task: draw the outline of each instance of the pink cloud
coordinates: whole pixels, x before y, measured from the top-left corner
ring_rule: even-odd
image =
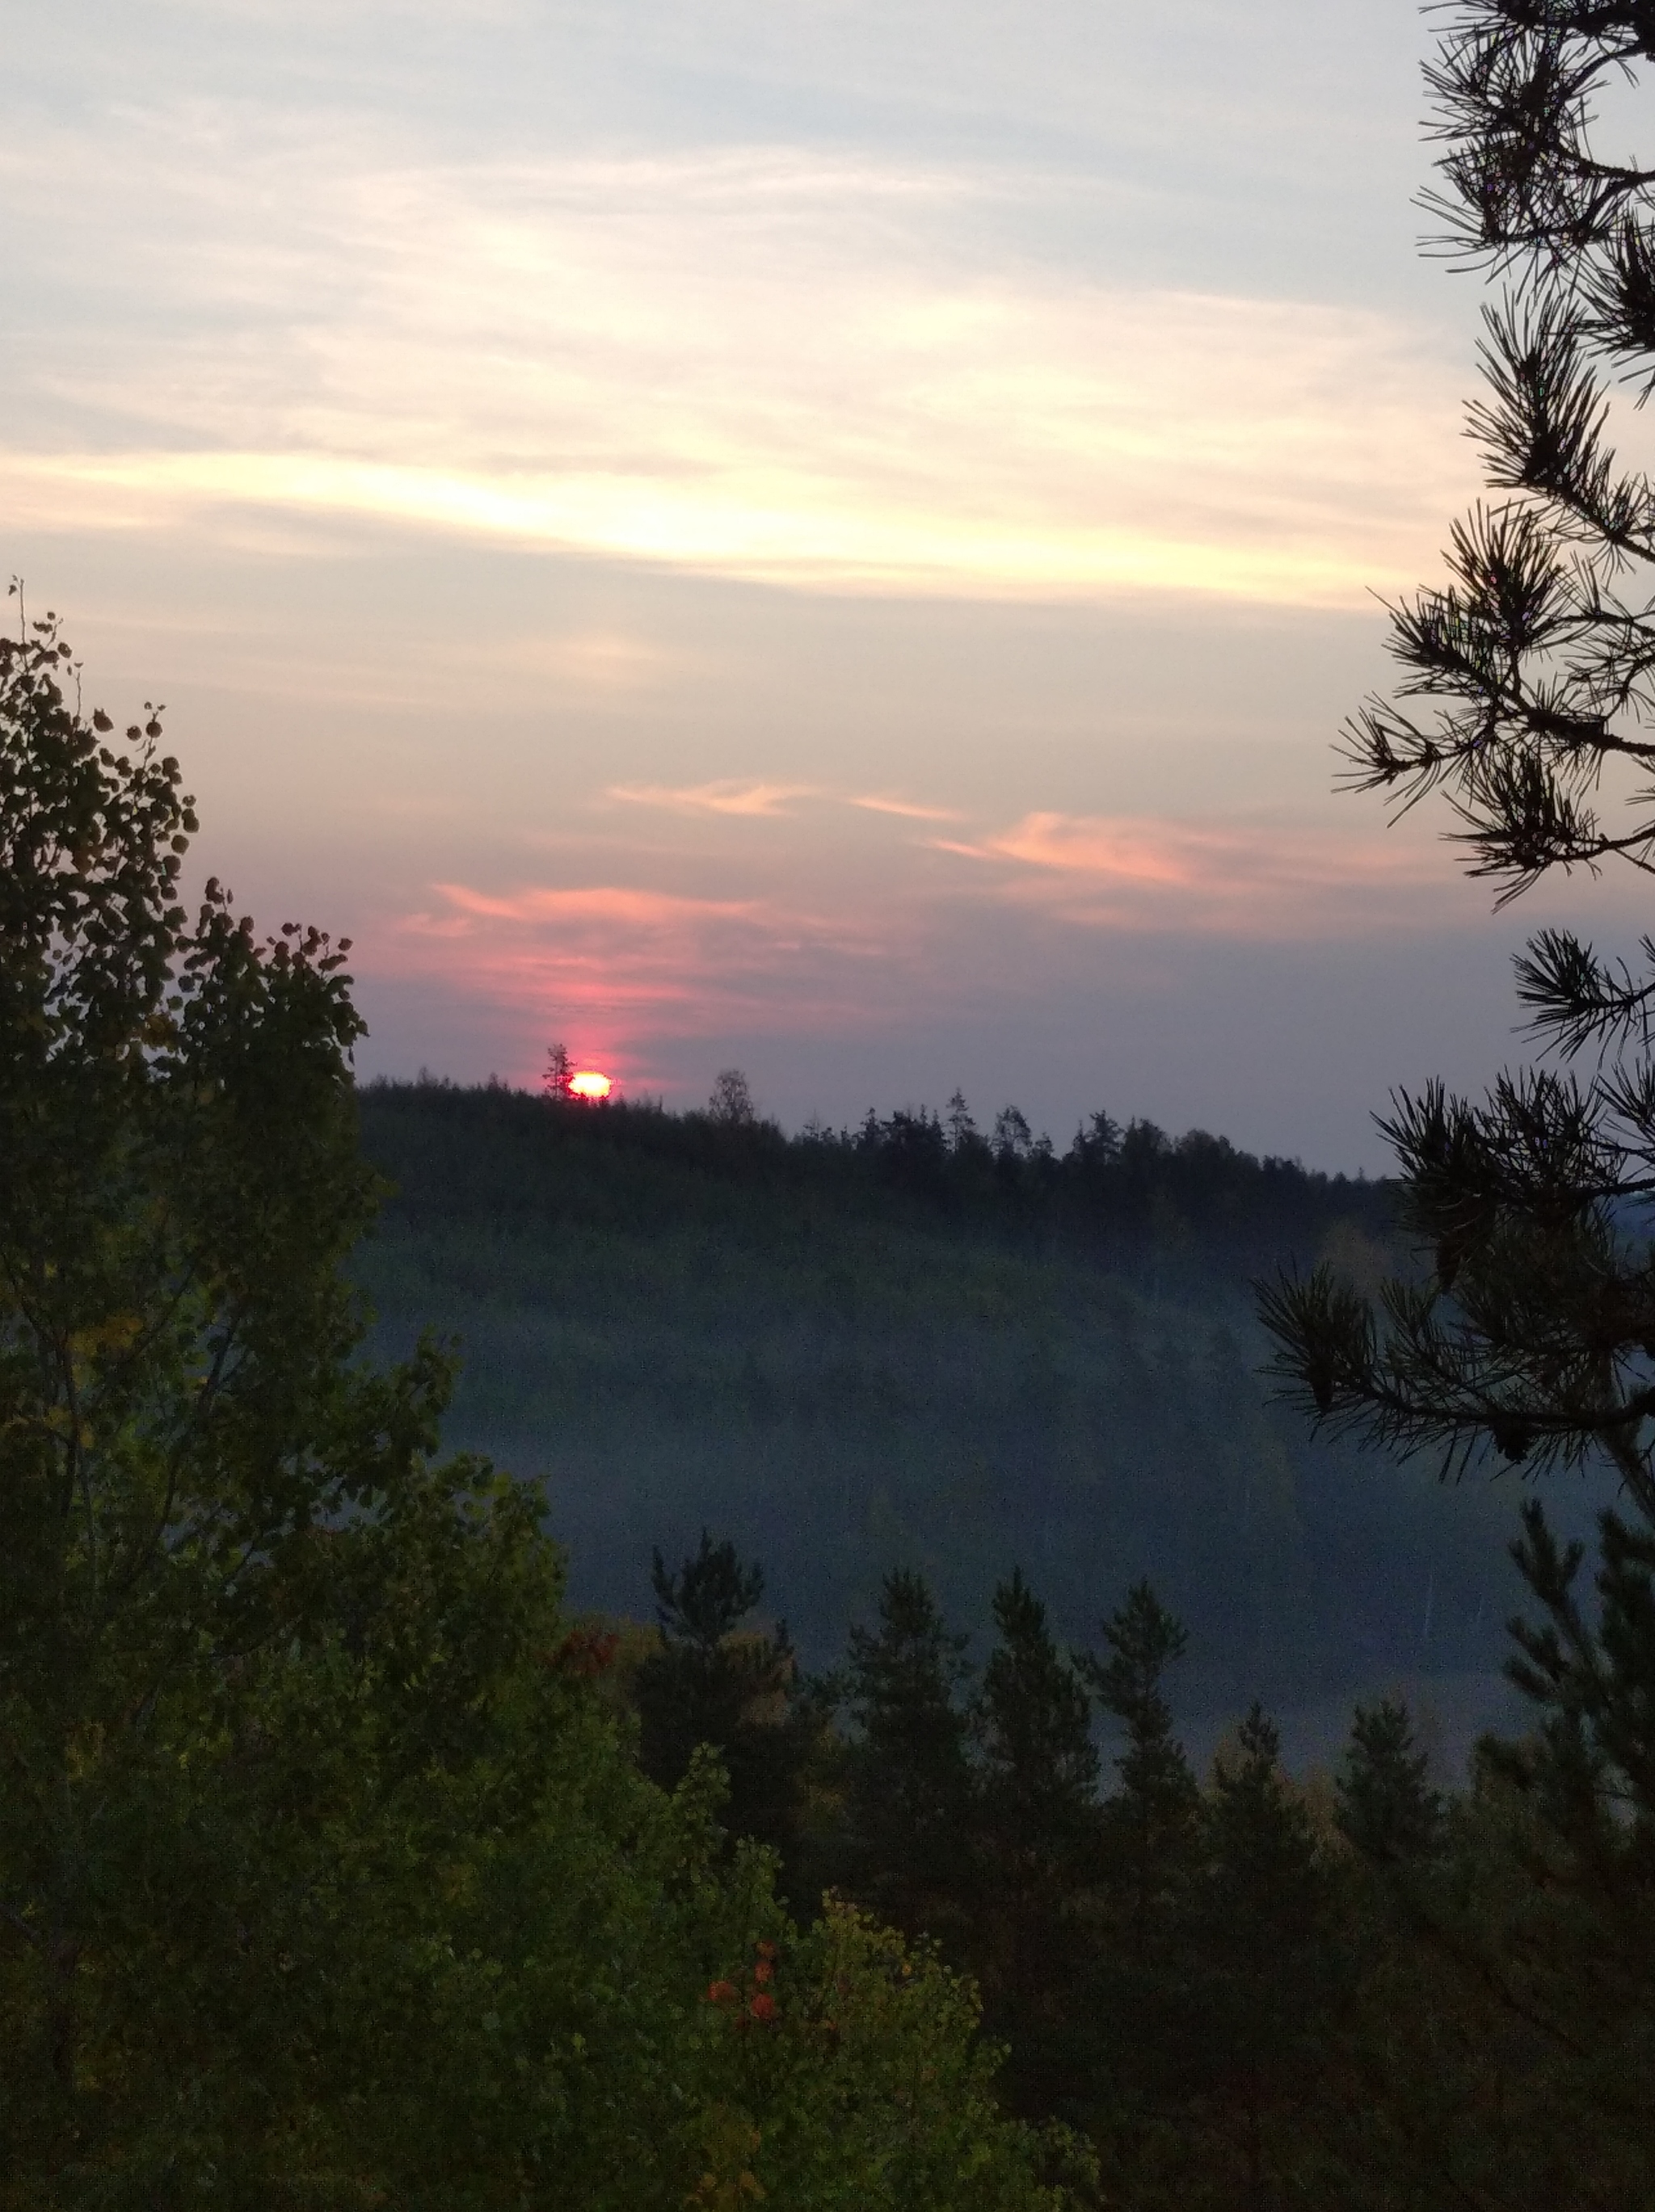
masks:
[[[789,815],[791,800],[817,795],[813,787],[725,780],[697,786],[674,787],[645,785],[611,787],[605,795],[611,799],[692,815],[715,815],[772,818]]]
[[[872,915],[809,912],[770,899],[702,897],[631,885],[533,886],[497,892],[450,882],[434,886],[442,906],[405,915],[368,948],[378,972],[441,976],[493,1003],[521,1008],[548,1030],[581,1019],[586,1049],[624,1059],[628,1042],[740,1023],[798,1033],[874,1020],[902,963],[891,950],[903,934]]]
[[[660,1061],[671,1040],[733,1034],[802,1037],[891,1031],[999,991],[1025,992],[1029,974],[1086,975],[1150,958],[1155,939],[1280,943],[1413,933],[1441,922],[1453,900],[1475,907],[1478,895],[1444,872],[1433,840],[1418,832],[1367,835],[1322,823],[1260,819],[1244,826],[1045,810],[974,836],[912,836],[871,848],[867,866],[843,850],[824,854],[795,839],[764,857],[764,876],[733,884],[730,860],[705,858],[707,892],[644,882],[437,883],[426,906],[362,933],[362,966],[380,975],[418,980],[502,1011],[528,1041],[563,1036],[593,1063],[629,1082]],[[663,865],[638,852],[627,865],[644,876]]]
[[[1385,908],[1395,914],[1398,895],[1454,896],[1457,888],[1429,841],[1394,832],[1347,832],[1322,824],[1260,822],[1242,828],[1144,817],[1080,816],[1043,811],[1028,814],[1009,830],[975,840],[930,840],[931,848],[994,866],[995,896],[1043,905],[1072,921],[1128,929],[1174,928],[1241,935],[1301,936],[1315,930],[1348,933]]]
[[[410,916],[404,927],[428,934],[451,935],[464,930],[467,919],[533,924],[551,922],[589,923],[654,932],[670,931],[694,921],[739,918],[756,911],[753,902],[705,900],[632,887],[535,888],[508,896],[490,895],[462,884],[440,883],[434,886],[459,912],[459,918]]]
[[[851,797],[846,803],[854,807],[875,813],[927,822],[956,822],[963,818],[956,810],[925,805],[888,796],[869,794]]]

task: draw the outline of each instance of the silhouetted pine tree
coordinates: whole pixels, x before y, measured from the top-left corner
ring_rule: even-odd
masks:
[[[977,1832],[983,1907],[976,1952],[993,2029],[1013,2040],[1012,2087],[1031,2109],[1054,2111],[1076,2094],[1081,2079],[1070,2021],[1082,1980],[1080,1900],[1091,1875],[1097,1838],[1098,1758],[1090,1735],[1090,1700],[1074,1664],[1054,1644],[1044,1607],[1017,1571],[995,1592],[993,1612],[999,1640],[988,1662],[974,1716],[982,1761]]]
[[[1428,1781],[1429,1759],[1415,1744],[1410,1718],[1405,1705],[1383,1699],[1375,1708],[1356,1707],[1350,1736],[1336,1782],[1336,1816],[1341,1831],[1366,1858],[1382,1866],[1404,1865],[1433,1856],[1443,1843],[1446,1809],[1445,1800]]]
[[[1431,1266],[1424,1279],[1390,1285],[1377,1308],[1328,1270],[1280,1285],[1265,1304],[1289,1387],[1314,1417],[1460,1470],[1496,1457],[1532,1473],[1606,1462],[1622,1480],[1622,1508],[1602,1521],[1596,1607],[1577,1589],[1582,1549],[1560,1545],[1533,1504],[1515,1555],[1539,1609],[1511,1670],[1541,1715],[1526,1742],[1488,1754],[1479,1816],[1488,1846],[1465,1861],[1464,1909],[1445,1930],[1503,2039],[1518,2020],[1537,2039],[1517,2058],[1502,2130],[1465,2148],[1484,2201],[1525,2206],[1655,2202],[1646,2084],[1655,2048],[1655,1287],[1648,1209],[1655,1159],[1655,937],[1624,961],[1564,928],[1546,927],[1517,963],[1518,992],[1540,1049],[1570,1065],[1504,1073],[1481,1102],[1451,1097],[1439,1084],[1399,1100],[1385,1131],[1401,1163],[1404,1224]],[[1655,387],[1655,171],[1633,155],[1632,102],[1655,57],[1655,21],[1646,0],[1466,0],[1449,14],[1428,77],[1445,149],[1434,207],[1451,249],[1499,272],[1502,296],[1484,311],[1483,394],[1470,412],[1492,497],[1454,526],[1445,580],[1394,609],[1391,647],[1402,672],[1397,696],[1369,702],[1347,730],[1351,783],[1408,805],[1441,787],[1470,869],[1512,899],[1550,873],[1627,864],[1646,884],[1655,868],[1655,753],[1649,672],[1655,664],[1655,483],[1612,443],[1619,394],[1641,400]]]
[[[1122,1723],[1125,1744],[1115,1761],[1119,1785],[1103,1809],[1102,1832],[1106,1874],[1135,1929],[1147,1933],[1188,1869],[1198,1832],[1201,1791],[1173,1731],[1171,1714],[1160,1685],[1165,1667],[1183,1655],[1188,1642],[1186,1631],[1160,1604],[1148,1582],[1140,1582],[1102,1630],[1111,1656],[1104,1662],[1087,1654],[1080,1662],[1102,1705]]]
[[[849,1883],[858,1898],[904,1930],[928,1933],[957,1948],[970,1909],[974,1779],[961,1693],[970,1676],[963,1656],[968,1638],[949,1632],[925,1579],[901,1569],[885,1577],[876,1630],[851,1630],[843,1700],[857,1732],[846,1753],[847,1856]]]
[[[658,1643],[636,1674],[641,1762],[649,1778],[669,1788],[682,1779],[698,1746],[709,1744],[719,1754],[730,1784],[725,1820],[732,1833],[770,1844],[788,1858],[800,1832],[801,1774],[810,1743],[795,1657],[783,1622],[771,1631],[743,1628],[764,1594],[764,1574],[757,1564],[743,1568],[729,1540],[715,1544],[703,1528],[698,1551],[670,1573],[658,1548],[653,1554],[652,1580],[656,1600]]]
[[[1207,2039],[1202,2068],[1219,2119],[1219,2135],[1234,2160],[1232,2203],[1254,2212],[1278,2201],[1278,2183],[1301,2134],[1294,2122],[1313,2101],[1330,2053],[1341,1966],[1331,1882],[1307,1814],[1282,1777],[1277,1730],[1256,1703],[1238,1732],[1236,1751],[1218,1762],[1206,1815],[1206,1862],[1190,1923],[1201,1976],[1195,1995]]]
[[[1103,1705],[1123,1727],[1124,1744],[1114,1760],[1118,1784],[1101,1809],[1097,1868],[1098,1908],[1085,2034],[1099,2087],[1113,2106],[1119,2155],[1134,2158],[1130,2137],[1165,2122],[1198,2075],[1202,2028],[1194,1996],[1199,1979],[1192,1918],[1203,1838],[1202,1792],[1173,1730],[1171,1713],[1161,1686],[1164,1671],[1186,1648],[1187,1632],[1160,1604],[1147,1582],[1140,1582],[1102,1630],[1110,1654],[1105,1662],[1088,1654],[1080,1662]]]
[[[1655,2203],[1655,2135],[1647,2124],[1647,2087],[1655,2062],[1655,1537],[1611,1512],[1602,1516],[1595,1607],[1578,1589],[1585,1547],[1558,1544],[1536,1504],[1529,1504],[1513,1556],[1544,1613],[1541,1623],[1512,1623],[1519,1650],[1506,1670],[1538,1709],[1540,1726],[1519,1743],[1482,1746],[1483,1773],[1512,1796],[1519,1813],[1512,1832],[1525,1888],[1492,1942],[1485,1923],[1475,1954],[1477,1976],[1542,2029],[1547,2050],[1534,2101],[1554,2134],[1577,2128],[1591,2140],[1591,2155],[1558,2176],[1553,2203]]]

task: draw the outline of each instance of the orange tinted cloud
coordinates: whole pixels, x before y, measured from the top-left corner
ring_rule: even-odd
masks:
[[[773,817],[790,813],[790,800],[814,795],[813,786],[747,782],[732,779],[686,787],[646,785],[610,787],[605,795],[611,799],[684,813]]]
[[[1007,909],[1017,910],[1023,959],[1049,931],[1299,942],[1430,927],[1454,900],[1475,907],[1477,897],[1447,872],[1427,837],[1359,834],[1320,823],[1259,821],[1239,826],[1135,817],[1088,816],[1044,810],[973,838],[916,836],[877,847],[877,872],[816,865],[808,901],[774,886],[751,895],[702,894],[636,881],[586,884],[441,883],[434,904],[368,938],[365,964],[380,973],[430,976],[522,1013],[547,1035],[579,1024],[584,1048],[634,1066],[655,1039],[740,1030],[793,1036],[887,1026],[976,987],[984,957],[1000,957]],[[809,870],[813,853],[802,844],[782,861],[790,878]],[[967,865],[939,876],[926,854],[944,854]],[[703,808],[758,820],[768,807]],[[732,864],[727,854],[704,865],[727,883]],[[782,787],[739,785],[734,794],[776,792]]]
[[[1350,934],[1383,911],[1400,918],[1400,900],[1452,898],[1459,890],[1434,841],[1394,831],[1346,830],[1334,825],[1261,821],[1237,825],[1039,811],[1028,814],[1009,830],[973,841],[933,839],[933,848],[995,866],[997,896],[1041,904],[1072,921],[1129,929],[1173,928],[1247,936],[1300,937],[1314,933]]]
[[[962,818],[958,811],[950,808],[926,805],[885,795],[852,796],[846,803],[855,807],[873,813],[928,822],[955,822]]]

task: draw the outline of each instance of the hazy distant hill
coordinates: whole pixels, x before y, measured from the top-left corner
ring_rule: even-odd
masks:
[[[510,1091],[372,1085],[362,1095],[366,1149],[397,1188],[359,1264],[386,1348],[402,1348],[423,1324],[461,1338],[465,1358],[448,1438],[549,1475],[580,1602],[645,1613],[650,1546],[681,1552],[705,1522],[764,1562],[772,1599],[812,1660],[831,1659],[892,1563],[923,1565],[964,1626],[981,1626],[994,1581],[1020,1563],[1069,1637],[1086,1638],[1131,1579],[1147,1572],[1195,1632],[1179,1698],[1186,1711],[1228,1710],[1255,1692],[1289,1708],[1420,1674],[1460,1676],[1494,1668],[1516,1589],[1503,1554],[1516,1510],[1512,1483],[1441,1490],[1429,1468],[1401,1468],[1308,1442],[1299,1423],[1266,1403],[1248,1279],[1331,1249],[1359,1273],[1378,1267],[1390,1231],[1385,1188],[1248,1158],[1218,1139],[1095,1122],[1062,1158],[1004,1130],[1001,1147],[921,1115],[800,1138],[642,1107],[575,1108]]]

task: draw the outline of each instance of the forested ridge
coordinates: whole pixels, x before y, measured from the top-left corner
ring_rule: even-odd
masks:
[[[1516,1526],[1509,1486],[1464,1486],[1445,1496],[1430,1464],[1384,1471],[1312,1439],[1270,1399],[1252,1279],[1329,1256],[1365,1283],[1406,1260],[1386,1187],[1252,1158],[1220,1139],[1092,1118],[1064,1153],[975,1134],[967,1115],[897,1115],[843,1133],[788,1136],[765,1121],[435,1084],[369,1085],[360,1096],[365,1150],[391,1185],[379,1224],[353,1263],[379,1316],[378,1344],[405,1350],[426,1326],[453,1335],[462,1360],[446,1434],[546,1479],[580,1601],[623,1613],[642,1604],[651,1544],[687,1549],[706,1523],[765,1562],[773,1598],[813,1663],[826,1663],[896,1566],[924,1571],[961,1625],[986,1635],[995,1583],[1020,1564],[1073,1637],[1140,1576],[1151,1575],[1191,1631],[1180,1707],[1208,1741],[1256,1694],[1296,1711],[1323,1700],[1322,1737],[1340,1726],[1337,1701],[1433,1677],[1451,1726],[1497,1709],[1501,1626],[1516,1593],[1503,1547]]]
[[[1206,1279],[1215,1271],[1239,1279],[1287,1256],[1309,1257],[1337,1224],[1383,1240],[1394,1228],[1392,1194],[1386,1183],[1307,1170],[1294,1159],[1256,1157],[1203,1130],[1173,1137],[1141,1117],[1121,1123],[1102,1109],[1088,1114],[1062,1152],[1014,1107],[1002,1108],[985,1133],[958,1091],[945,1111],[910,1108],[836,1131],[816,1120],[791,1137],[745,1102],[738,1110],[666,1111],[657,1101],[541,1099],[497,1084],[473,1088],[425,1080],[368,1085],[363,1103],[365,1141],[384,1153],[393,1214],[419,1224],[449,1216],[528,1218],[556,1225],[669,1226],[699,1214],[745,1217],[752,1235],[777,1202],[786,1208],[775,1233],[807,1236],[814,1208],[919,1228],[943,1224],[1025,1249],[1079,1254],[1173,1281]]]

